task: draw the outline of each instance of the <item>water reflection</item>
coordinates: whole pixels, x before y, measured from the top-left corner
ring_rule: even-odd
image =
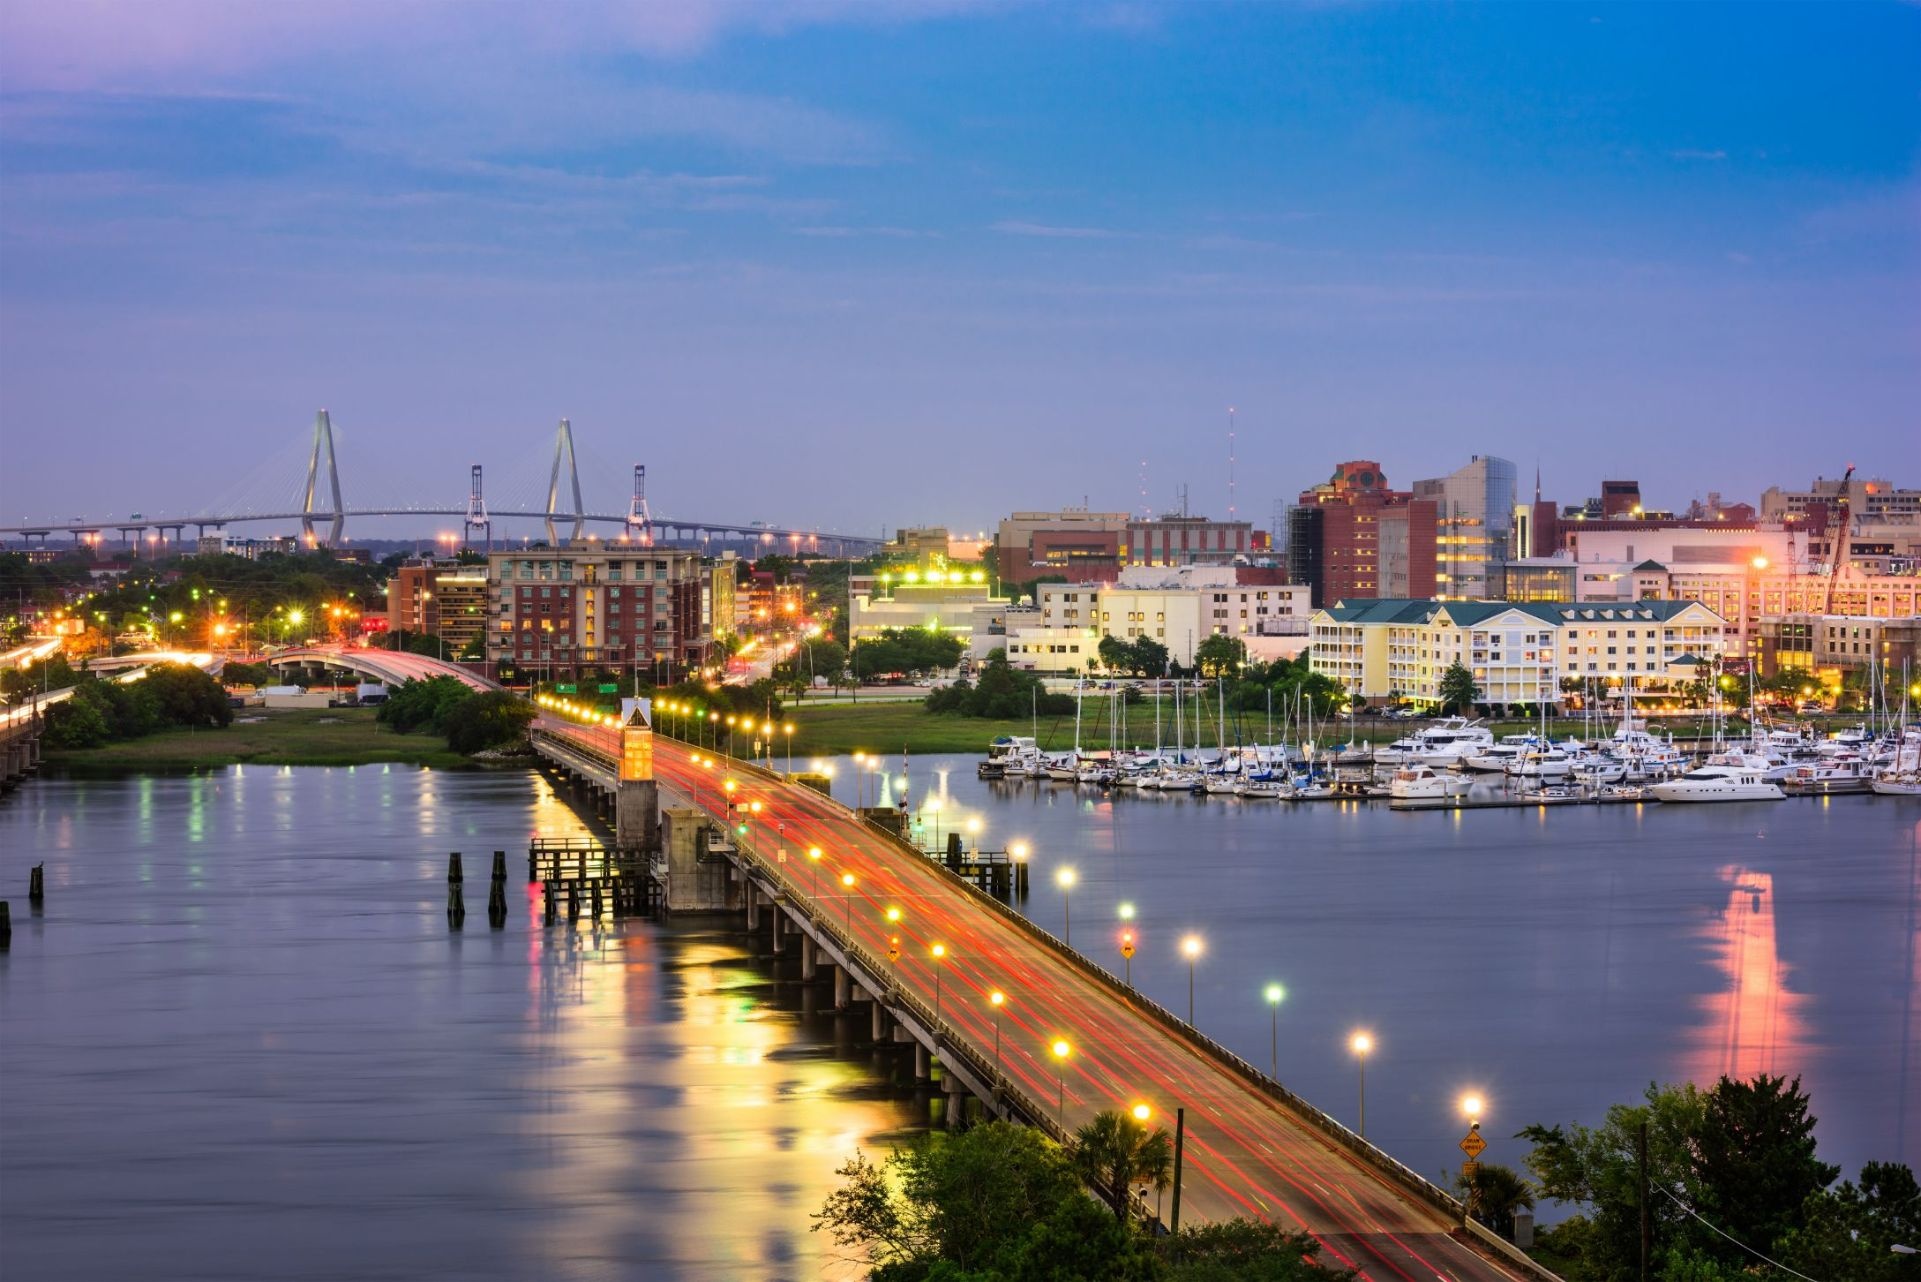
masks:
[[[16,920],[12,951],[0,956],[0,1167],[5,1275],[39,1279],[301,1277],[736,1279],[851,1276],[807,1225],[845,1156],[921,1126],[928,1104],[877,1076],[859,1026],[807,1009],[792,975],[776,977],[726,921],[540,924],[540,896],[517,872],[526,834],[567,835],[584,829],[544,782],[525,774],[253,769],[133,781],[40,779],[0,807],[0,879],[46,858],[50,893],[45,919]],[[505,932],[488,932],[478,908],[493,848],[506,848],[517,906]],[[468,929],[450,936],[443,915],[447,850],[467,851]]]
[[[1742,1080],[1760,1073],[1799,1073],[1811,1063],[1815,1051],[1799,1011],[1806,999],[1787,988],[1788,967],[1779,955],[1774,880],[1769,873],[1728,865],[1718,875],[1729,885],[1725,907],[1702,926],[1701,935],[1708,944],[1725,983],[1724,991],[1706,995],[1701,1001],[1704,1018],[1694,1055],[1686,1062],[1687,1077],[1706,1086],[1724,1075]]]

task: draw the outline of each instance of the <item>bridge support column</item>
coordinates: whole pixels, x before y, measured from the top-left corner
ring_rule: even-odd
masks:
[[[871,1035],[873,1040],[877,1042],[883,1040],[886,1030],[885,1026],[887,1018],[885,1008],[878,1000],[871,1004]]]
[[[746,930],[751,933],[758,929],[759,921],[759,891],[750,879],[744,886],[745,896]]]
[[[817,978],[819,965],[818,948],[813,938],[803,934],[801,941],[801,977],[803,981],[812,981]]]
[[[775,904],[771,910],[771,940],[773,952],[778,956],[783,950],[784,943],[782,926],[783,912],[779,905]]]
[[[851,981],[848,971],[844,965],[835,969],[835,1005],[837,1010],[847,1010],[852,1004],[851,990]]]
[[[946,1125],[951,1129],[957,1129],[964,1123],[968,1095],[965,1087],[958,1077],[944,1071],[940,1082],[944,1093],[944,1109]]]
[[[917,1081],[928,1081],[931,1077],[931,1057],[926,1047],[917,1041],[914,1044],[914,1073]]]

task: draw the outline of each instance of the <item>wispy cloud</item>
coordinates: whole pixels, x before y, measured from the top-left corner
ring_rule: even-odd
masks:
[[[1728,158],[1728,153],[1721,149],[1698,149],[1685,148],[1670,150],[1668,154],[1671,159],[1692,162],[1714,162],[1723,161]]]
[[[852,239],[857,238],[911,239],[938,238],[943,234],[937,231],[888,226],[855,226],[813,225],[792,228],[794,234],[807,237]]]
[[[990,225],[990,230],[1007,235],[1042,238],[1069,239],[1114,239],[1127,237],[1133,234],[1121,230],[1108,228],[1046,224],[1022,220],[1000,220]]]

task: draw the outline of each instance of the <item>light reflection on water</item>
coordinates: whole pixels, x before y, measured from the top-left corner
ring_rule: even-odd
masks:
[[[0,1274],[25,1278],[817,1278],[852,1274],[807,1226],[840,1163],[858,1146],[873,1151],[921,1123],[928,1106],[881,1078],[854,1028],[776,982],[723,921],[541,927],[539,896],[523,882],[526,835],[582,831],[538,777],[393,770],[250,769],[139,780],[37,780],[0,806],[0,884],[24,883],[26,864],[46,859],[50,892],[44,917],[17,913],[12,951],[0,959]],[[491,850],[508,851],[510,926],[491,933],[484,914]],[[444,923],[446,851],[465,851],[467,929],[453,936]]]

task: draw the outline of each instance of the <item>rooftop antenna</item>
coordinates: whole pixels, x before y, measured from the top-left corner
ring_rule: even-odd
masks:
[[[1232,406],[1228,406],[1229,429],[1228,436],[1229,451],[1228,468],[1228,518],[1231,522],[1236,519],[1236,486],[1235,479],[1236,409]]]
[[[1148,461],[1144,459],[1140,462],[1139,483],[1139,496],[1141,500],[1141,513],[1143,519],[1151,519],[1152,511],[1148,488]]]

